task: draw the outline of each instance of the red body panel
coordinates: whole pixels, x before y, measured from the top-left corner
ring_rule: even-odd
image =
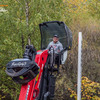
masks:
[[[45,64],[47,60],[48,54],[48,50],[43,51],[39,50],[38,52],[37,50],[37,54],[35,58],[35,62],[37,63],[40,68],[40,70],[37,82],[36,83],[36,78],[35,78],[26,84],[23,84],[21,88],[19,99],[20,100],[36,100],[34,99],[38,96],[39,92],[39,87],[41,79],[41,78]]]

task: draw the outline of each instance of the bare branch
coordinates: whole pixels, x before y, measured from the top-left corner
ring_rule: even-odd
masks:
[[[19,3],[21,4],[19,5],[22,5],[23,6],[20,1],[19,0],[15,0]]]
[[[28,1],[27,0],[23,0],[25,1],[25,11],[26,19],[27,31],[28,33],[29,25],[29,8]]]
[[[32,0],[28,3],[32,3],[34,1]],[[31,7],[30,5],[29,8]]]
[[[22,7],[25,13],[25,8],[23,4],[18,0],[16,0],[21,6],[22,4]]]

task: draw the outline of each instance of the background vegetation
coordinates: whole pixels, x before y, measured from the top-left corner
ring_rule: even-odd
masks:
[[[55,96],[55,100],[75,100],[76,98],[77,76],[77,52],[78,44],[77,40],[78,36],[78,32],[81,31],[83,34],[83,43],[82,68],[83,66],[82,73],[82,99],[85,100],[100,100],[100,0],[0,0],[0,5],[9,5],[6,7],[0,7],[0,9],[6,10],[8,11],[2,12],[0,11],[0,100],[18,100],[18,97],[20,89],[20,85],[17,84],[12,81],[10,77],[6,75],[5,71],[6,65],[9,61],[16,58],[20,58],[22,57],[25,46],[27,44],[27,40],[30,36],[32,44],[36,47],[37,50],[40,49],[40,39],[41,41],[40,34],[38,24],[47,21],[53,21],[55,20],[64,21],[66,24],[71,30],[73,34],[73,45],[72,49],[68,54],[68,58],[65,65],[60,68],[60,73],[57,79],[56,85]]]

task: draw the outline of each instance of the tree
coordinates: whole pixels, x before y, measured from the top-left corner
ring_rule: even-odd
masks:
[[[94,17],[98,18],[99,20],[100,16],[100,0],[92,0],[90,1],[89,2],[89,6],[88,7],[90,15],[92,15]]]
[[[16,88],[15,85],[15,83],[7,76],[5,72],[6,64],[11,60],[18,58],[22,58],[25,46],[28,42],[27,41],[30,35],[31,40],[31,44],[32,44],[37,48],[35,49],[40,49],[40,43],[41,39],[40,38],[40,34],[38,26],[38,24],[43,22],[46,21],[58,20],[62,20],[63,4],[62,0],[55,0],[57,1],[51,0],[50,1],[46,0],[10,0],[4,1],[6,0],[2,0],[2,4],[7,4],[8,6],[3,8],[8,11],[6,12],[0,13],[0,51],[0,80],[1,78],[0,85],[0,93],[3,95],[1,96],[5,95],[5,99],[8,94],[12,97],[11,98],[16,100],[18,97],[19,92],[20,90],[20,86],[16,84]]]

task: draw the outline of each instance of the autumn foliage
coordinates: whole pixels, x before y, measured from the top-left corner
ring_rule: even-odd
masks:
[[[56,20],[65,22],[67,26],[71,29],[73,36],[73,41],[72,48],[73,49],[68,52],[68,57],[66,63],[61,67],[60,68],[60,73],[57,78],[56,84],[55,95],[55,100],[75,100],[77,96],[76,94],[77,86],[77,67],[78,41],[77,43],[78,37],[78,31],[79,33],[81,31],[83,35],[83,39],[82,62],[82,100],[100,100],[100,0],[2,0],[1,2],[0,0],[0,5],[1,5],[5,4],[9,6],[5,7],[0,7],[0,10],[2,9],[7,10],[6,12],[2,12],[0,11],[0,100],[18,100],[19,93],[20,89],[20,85],[17,84],[12,81],[10,77],[7,76],[5,72],[6,64],[11,60],[17,58],[21,58],[23,54],[25,46],[28,42],[27,41],[30,35],[31,41],[31,42],[35,47],[37,50],[40,49],[40,45],[41,39],[39,28],[39,24],[46,21],[52,21]]]
[[[82,85],[81,89],[82,95],[82,100],[99,100],[100,98],[100,83],[94,82],[90,80],[86,77],[83,76],[82,79]],[[74,97],[75,100],[77,100],[77,96],[76,92],[69,88],[68,87],[68,92],[69,90],[71,94],[70,97]]]

